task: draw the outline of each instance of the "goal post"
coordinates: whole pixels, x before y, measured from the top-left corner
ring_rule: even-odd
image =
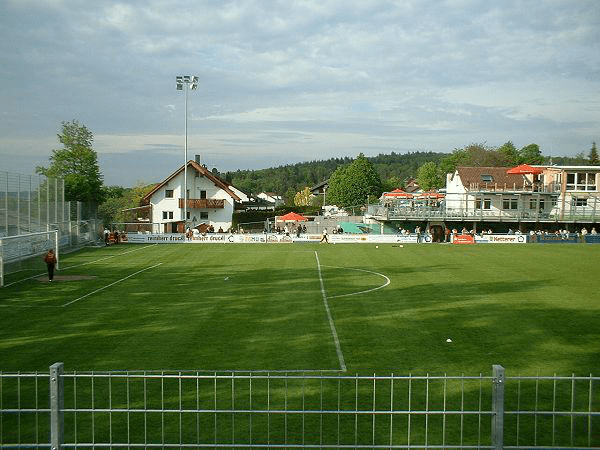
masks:
[[[41,256],[49,250],[53,248],[58,260],[59,254],[59,247],[58,230],[52,230],[48,231],[38,232],[17,235],[13,236],[0,236],[0,287],[5,286],[5,279],[7,275],[22,272],[27,274],[33,271],[38,271],[45,266],[41,260]]]

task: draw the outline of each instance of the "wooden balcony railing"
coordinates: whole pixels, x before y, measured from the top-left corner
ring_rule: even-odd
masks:
[[[221,209],[225,207],[225,199],[187,199],[187,208],[194,209]],[[180,198],[179,201],[179,208],[184,208],[184,199]]]

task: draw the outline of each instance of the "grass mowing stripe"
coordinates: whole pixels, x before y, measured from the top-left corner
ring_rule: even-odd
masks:
[[[322,276],[321,267],[318,254],[315,250],[315,255],[317,262],[317,267],[323,301],[326,310],[329,323],[330,327],[333,337],[336,348],[336,351],[340,365],[342,371],[346,373],[347,369],[341,347],[338,337],[335,325],[333,321],[329,306]]]
[[[159,244],[150,244],[152,245],[148,245],[138,248],[137,248],[127,251],[114,255],[107,256],[103,258],[98,259],[70,266],[65,267],[60,270],[67,270],[86,265],[97,263],[104,260],[117,257],[120,256],[137,251],[142,250],[146,248],[151,247],[158,245]]]
[[[108,259],[123,255],[150,247],[158,245],[159,244],[152,244],[139,248],[135,248],[135,249],[120,253],[116,255],[112,255],[102,258],[96,260],[90,261],[83,263],[65,267],[61,267],[59,270],[57,266],[57,272],[59,271],[63,271],[86,265],[96,263]],[[9,287],[13,285],[38,278],[42,276],[46,275],[46,272],[41,272],[26,278],[20,279],[10,283],[4,285],[4,287]]]
[[[161,265],[163,263],[159,263],[154,265],[138,271],[125,277],[110,284],[95,290],[61,306],[65,307],[96,293],[104,290],[118,283],[128,279],[140,273],[151,269]]]

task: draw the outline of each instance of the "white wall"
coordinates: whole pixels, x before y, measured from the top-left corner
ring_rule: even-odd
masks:
[[[192,168],[188,167],[187,182],[187,187],[189,192],[188,199],[201,199],[201,191],[206,191],[206,199],[223,199],[225,204],[225,208],[203,209],[187,208],[190,215],[190,219],[189,224],[193,227],[203,223],[210,224],[217,230],[222,227],[224,231],[231,227],[233,210],[234,210],[234,201],[227,192],[217,186],[209,179],[200,175],[196,177],[197,172]],[[172,179],[152,196],[151,202],[152,206],[152,222],[156,223],[175,222],[183,221],[184,208],[179,208],[179,199],[184,197],[183,192],[184,174],[180,173]],[[163,219],[163,211],[173,211],[173,219]],[[165,192],[169,189],[173,189],[173,198],[165,198]],[[208,212],[208,219],[201,219],[201,212]],[[163,228],[161,224],[161,232]]]

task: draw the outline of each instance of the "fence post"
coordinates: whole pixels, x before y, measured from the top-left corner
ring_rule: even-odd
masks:
[[[60,450],[63,444],[64,430],[64,381],[63,377],[64,369],[64,363],[61,362],[50,365],[50,438],[51,450]]]
[[[499,365],[493,365],[493,373],[492,410],[493,414],[492,419],[492,443],[495,450],[503,450],[504,424],[504,396],[505,374],[505,370],[503,366]]]

